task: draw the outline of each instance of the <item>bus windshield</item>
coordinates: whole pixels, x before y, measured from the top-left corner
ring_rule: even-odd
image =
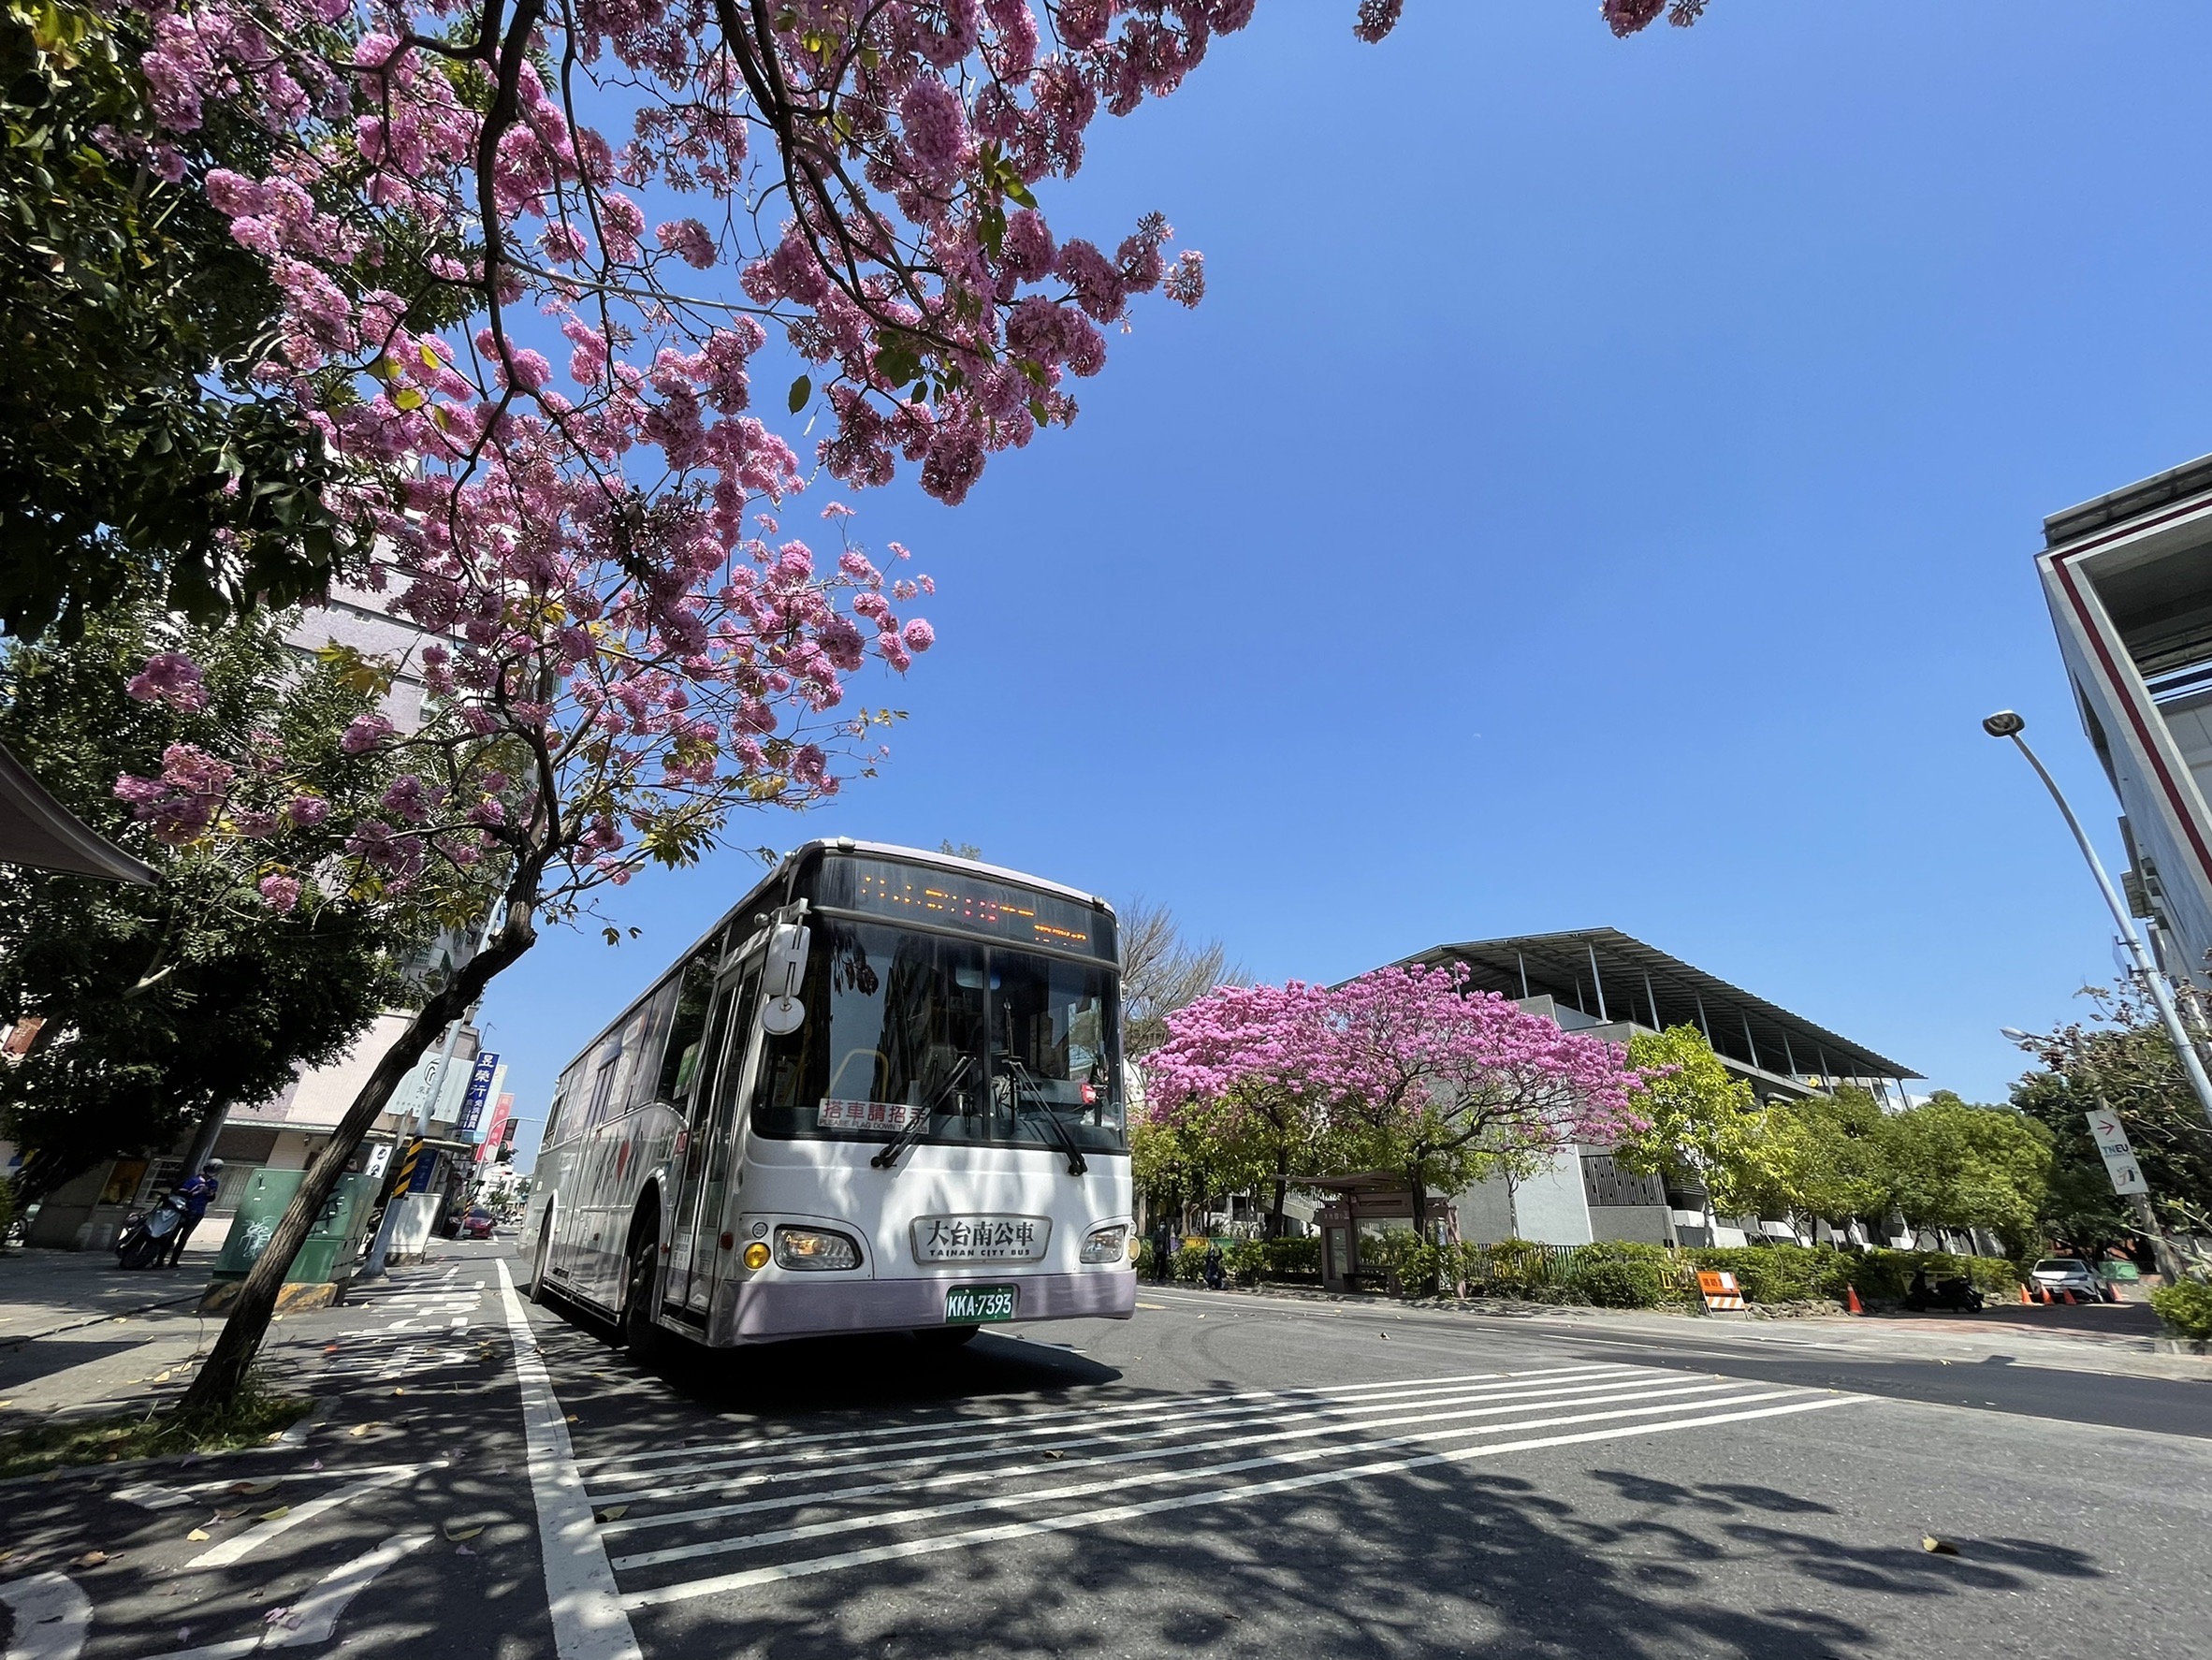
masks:
[[[1105,964],[1071,961],[1007,946],[843,917],[816,915],[804,994],[807,1015],[796,1032],[766,1039],[754,1116],[755,1131],[771,1136],[1058,1145],[1065,1132],[1085,1150],[1120,1151],[1125,1144],[1114,970]]]

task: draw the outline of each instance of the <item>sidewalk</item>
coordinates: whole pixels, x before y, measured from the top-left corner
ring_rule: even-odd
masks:
[[[27,1249],[0,1253],[0,1427],[16,1412],[88,1411],[107,1406],[193,1357],[220,1325],[192,1314],[227,1234],[227,1218],[219,1218],[196,1231],[177,1269],[122,1270],[112,1253]]]
[[[2007,1363],[2053,1369],[2212,1383],[2212,1357],[2162,1352],[2155,1347],[2161,1328],[2147,1303],[2045,1307],[1995,1304],[1975,1315],[1843,1315],[1740,1320],[1648,1310],[1617,1311],[1579,1304],[1397,1299],[1267,1285],[1215,1294],[1180,1283],[1173,1289],[1186,1292],[1351,1304],[1443,1318],[1490,1318],[1600,1336],[1608,1332],[1743,1347],[1750,1353],[1763,1347],[1822,1347],[1888,1359]]]

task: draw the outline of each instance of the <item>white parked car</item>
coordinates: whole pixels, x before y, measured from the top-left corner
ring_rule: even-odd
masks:
[[[2046,1290],[2055,1298],[2062,1291],[2070,1291],[2076,1299],[2110,1303],[2118,1302],[2117,1293],[2107,1280],[2085,1260],[2053,1258],[2037,1260],[2030,1274],[2036,1289]]]

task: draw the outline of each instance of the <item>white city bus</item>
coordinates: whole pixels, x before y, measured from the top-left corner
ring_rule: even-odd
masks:
[[[1132,1315],[1135,1248],[1120,1049],[1117,932],[1110,906],[1075,889],[947,855],[838,838],[801,846],[567,1067],[560,1078],[520,1236],[532,1255],[532,1294],[617,1318],[633,1348],[648,1353],[671,1333],[714,1347],[833,1332],[910,1330],[955,1344],[991,1321]]]

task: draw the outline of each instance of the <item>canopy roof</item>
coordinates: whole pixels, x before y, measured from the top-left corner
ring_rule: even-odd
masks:
[[[0,863],[151,886],[156,879],[154,870],[111,845],[70,814],[5,748],[0,748]]]
[[[1922,1074],[1611,927],[1440,945],[1402,960],[1403,964],[1464,962],[1476,986],[1518,999],[1549,995],[1560,1008],[1576,1010],[1594,1022],[1630,1021],[1657,1029],[1685,1024],[1702,1030],[1719,1054],[1775,1075],[1906,1081]]]

